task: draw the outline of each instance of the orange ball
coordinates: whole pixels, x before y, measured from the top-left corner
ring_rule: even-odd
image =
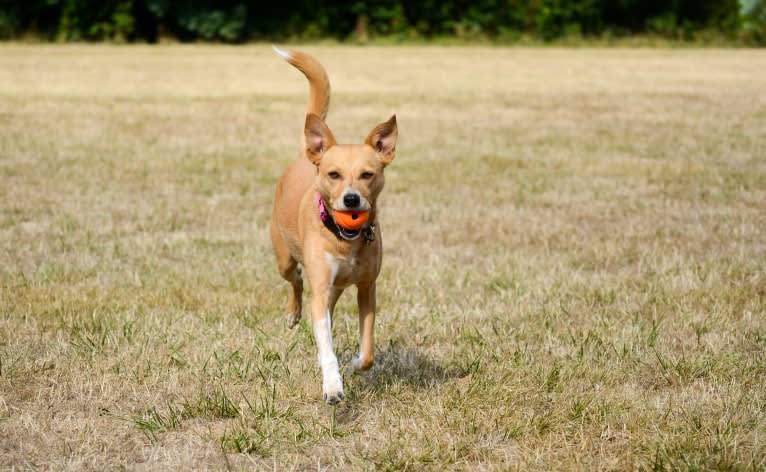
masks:
[[[334,213],[334,218],[336,223],[343,228],[349,230],[356,230],[362,227],[369,217],[369,211],[336,211]]]

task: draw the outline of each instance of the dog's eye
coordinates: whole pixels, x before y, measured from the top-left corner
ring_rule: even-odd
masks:
[[[364,180],[368,180],[372,178],[375,175],[371,172],[364,172],[360,175],[360,179]]]
[[[336,180],[340,178],[341,177],[339,173],[335,171],[332,171],[328,173],[328,175],[331,179]]]

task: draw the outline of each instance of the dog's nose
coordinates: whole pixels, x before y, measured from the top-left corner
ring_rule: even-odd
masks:
[[[349,193],[344,196],[343,201],[346,207],[351,209],[356,208],[360,205],[360,198],[358,194],[350,193]]]

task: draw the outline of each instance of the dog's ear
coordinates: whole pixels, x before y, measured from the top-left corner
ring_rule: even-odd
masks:
[[[331,147],[336,144],[335,138],[330,130],[321,118],[317,114],[309,113],[306,117],[304,131],[306,154],[310,161],[316,165],[319,165],[323,154]]]
[[[394,158],[398,132],[396,118],[394,114],[389,120],[376,126],[370,133],[364,142],[374,148],[380,156],[381,160],[384,165],[388,165]]]

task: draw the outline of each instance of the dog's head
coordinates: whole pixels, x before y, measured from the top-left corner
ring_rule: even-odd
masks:
[[[394,159],[398,131],[395,114],[387,121],[376,126],[370,133],[362,145],[341,145],[337,144],[330,130],[320,117],[314,114],[307,114],[304,130],[306,155],[310,161],[318,167],[317,188],[323,199],[336,211],[368,211],[373,210],[378,196],[384,185],[383,169]]]

